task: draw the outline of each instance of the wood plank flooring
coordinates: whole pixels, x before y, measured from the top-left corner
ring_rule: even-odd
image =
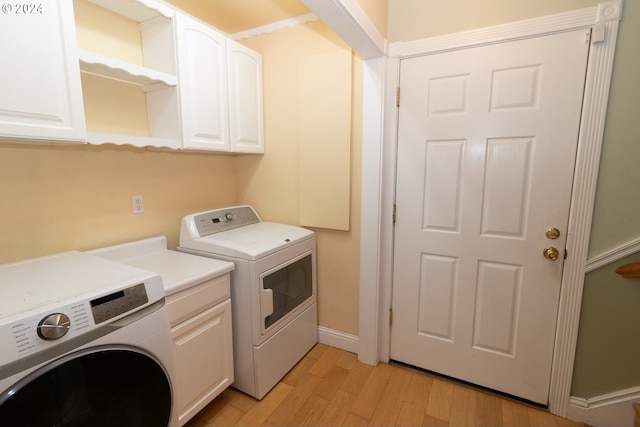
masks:
[[[437,426],[546,427],[577,427],[585,425],[551,415],[546,411],[507,398],[399,366],[384,364],[373,367],[359,362],[354,354],[318,343],[263,400],[258,401],[232,388],[227,389],[184,426],[186,427],[237,426],[249,427],[254,426],[398,426],[421,427]]]

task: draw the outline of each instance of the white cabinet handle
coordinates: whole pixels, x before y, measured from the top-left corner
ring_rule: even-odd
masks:
[[[260,295],[261,315],[263,319],[272,314],[273,312],[273,291],[270,289],[266,289],[260,288]]]

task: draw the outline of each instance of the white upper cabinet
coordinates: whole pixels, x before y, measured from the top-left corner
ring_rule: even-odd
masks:
[[[150,0],[59,0],[39,3],[7,3],[0,14],[0,56],[3,60],[0,70],[0,142],[43,142],[113,144],[155,148],[234,153],[263,153],[262,55],[232,40],[222,32],[162,2]]]
[[[262,84],[262,58],[260,54],[230,39],[213,28],[187,15],[176,11],[176,28],[178,67],[178,83],[180,95],[183,148],[187,150],[203,150],[238,153],[264,153],[263,131]]]
[[[226,36],[207,25],[180,12],[176,12],[176,30],[181,119],[182,123],[182,140],[184,149],[223,151],[230,151],[228,105],[226,43]]]
[[[70,0],[30,3],[6,2],[0,15],[0,56],[3,60],[0,70],[0,142],[38,142],[81,143],[85,141],[86,134],[80,86],[80,75],[77,60],[73,7]]]
[[[263,118],[262,58],[260,54],[229,38],[227,46],[229,77],[229,95],[230,137],[231,151],[246,153],[264,153]]]
[[[153,0],[76,0],[76,23],[78,27],[79,61],[82,74],[82,87],[88,132],[87,141],[93,144],[112,143],[142,147],[181,148],[175,53],[175,37],[173,19],[174,10]]]

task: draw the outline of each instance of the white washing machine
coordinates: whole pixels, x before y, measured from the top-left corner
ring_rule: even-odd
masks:
[[[157,274],[87,254],[74,251],[0,266],[0,418],[0,424],[13,427],[66,426],[82,426],[173,427],[179,425],[173,406],[173,361],[170,332],[162,280]]]
[[[234,382],[231,386],[261,400],[278,382],[318,341],[316,279],[316,241],[314,232],[297,226],[262,221],[251,206],[238,206],[188,215],[182,218],[179,251],[234,262],[236,268],[231,274],[231,293],[234,354]]]

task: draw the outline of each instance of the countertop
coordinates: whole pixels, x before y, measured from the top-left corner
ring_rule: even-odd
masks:
[[[159,274],[162,278],[166,295],[170,295],[197,284],[230,272],[235,269],[234,263],[175,251],[166,248],[166,240],[163,236],[152,238],[94,250],[88,252],[94,255],[109,259]]]

